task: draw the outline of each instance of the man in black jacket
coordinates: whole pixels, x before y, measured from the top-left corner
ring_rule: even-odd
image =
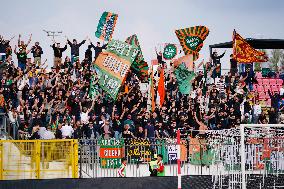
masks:
[[[233,58],[233,54],[231,54],[230,57],[230,72],[231,72],[233,76],[238,72],[237,65],[237,61]]]
[[[97,42],[97,46],[94,46],[92,42],[90,42],[91,46],[94,48],[95,52],[95,57],[93,58],[95,58],[94,62],[98,57],[100,53],[101,53],[103,49],[106,49],[107,44],[105,44],[102,46],[101,47],[100,42]]]
[[[54,54],[54,65],[55,69],[56,67],[61,65],[62,61],[62,54],[67,48],[67,44],[63,47],[65,48],[60,48],[60,43],[56,43],[56,47],[55,44],[55,40],[54,43],[51,47],[53,48]]]
[[[275,92],[274,95],[272,95],[270,90],[268,90],[268,93],[271,99],[271,107],[274,108],[275,112],[278,112],[279,109],[278,106],[280,99],[280,95],[279,94]]]
[[[43,53],[42,49],[39,45],[39,42],[34,43],[36,44],[31,48],[31,53],[33,54],[34,60],[35,65],[36,65],[40,66],[41,64],[41,56]]]
[[[220,78],[221,74],[221,63],[220,59],[223,58],[224,54],[225,56],[226,51],[224,51],[224,53],[219,56],[218,55],[216,51],[215,52],[214,51],[212,55],[211,53],[211,57],[213,62],[213,67],[215,67],[215,70],[214,68],[212,76],[215,80],[216,76],[218,78]]]
[[[79,42],[78,44],[76,39],[73,39],[73,43],[70,42],[68,38],[67,37],[67,41],[69,45],[71,48],[71,63],[73,64],[79,56],[79,50],[80,46],[86,42],[86,40],[83,40],[80,44]]]

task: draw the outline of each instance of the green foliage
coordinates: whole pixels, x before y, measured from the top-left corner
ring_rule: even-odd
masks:
[[[254,66],[254,71],[256,72],[260,72],[262,68],[261,67],[261,63],[255,63]]]
[[[281,59],[281,57],[283,53],[283,51],[279,49],[273,49],[271,52],[271,56],[269,57],[270,65],[270,69],[277,72],[278,70],[279,72],[279,66],[278,66]]]

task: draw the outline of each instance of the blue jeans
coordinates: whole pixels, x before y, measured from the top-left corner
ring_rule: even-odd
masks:
[[[119,140],[121,137],[122,135],[123,134],[118,131],[114,131],[114,136],[116,140]]]
[[[215,130],[216,128],[216,124],[211,124],[213,123],[209,124],[210,129]]]
[[[75,60],[79,58],[79,56],[73,55],[71,55],[71,62],[73,66],[75,62]]]
[[[244,73],[245,71],[245,64],[241,63],[239,65],[239,73]]]
[[[19,61],[18,62],[18,66],[23,72],[26,68],[26,64]]]
[[[0,54],[0,61],[5,62],[6,58],[6,54]]]

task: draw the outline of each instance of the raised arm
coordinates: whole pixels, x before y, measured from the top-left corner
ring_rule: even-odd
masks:
[[[93,109],[95,104],[95,100],[93,100],[92,103],[91,107],[87,110],[87,114],[88,113]]]
[[[223,57],[225,55],[226,51],[225,49],[224,53],[217,57],[219,59]]]
[[[28,41],[26,45],[27,47],[29,45],[32,39],[32,35],[31,33]]]
[[[17,55],[17,46],[15,45],[14,53]]]
[[[20,42],[21,34],[19,34],[18,41],[18,46],[20,46]]]
[[[86,41],[86,39],[85,39],[77,45],[79,45],[79,46],[83,45]]]
[[[67,41],[70,47],[72,47],[72,43],[70,42],[68,38],[67,37]]]
[[[64,48],[61,49],[63,53],[67,48],[67,42],[64,47]]]

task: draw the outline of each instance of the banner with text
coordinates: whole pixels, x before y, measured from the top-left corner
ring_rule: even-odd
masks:
[[[99,80],[99,84],[101,88],[105,91],[115,100],[119,91],[121,85],[124,81],[132,63],[135,59],[138,53],[138,49],[132,45],[116,40],[112,40],[108,45],[106,51],[101,53],[95,62],[94,67],[98,76]]]
[[[107,140],[103,139],[99,141],[100,148],[99,152],[100,160],[100,167],[103,168],[116,168],[120,167],[121,163],[121,158],[124,157],[124,153],[123,150],[124,144],[123,140],[113,140],[115,139]]]
[[[193,61],[197,60],[199,56],[199,52],[203,46],[203,41],[205,40],[209,33],[209,29],[207,27],[203,26],[197,26],[188,28],[182,29],[180,29],[175,31],[176,35],[178,38],[185,54],[185,55],[192,54],[193,56]]]
[[[99,38],[104,41],[110,41],[112,39],[112,35],[115,27],[118,16],[117,14],[112,13],[108,12],[104,12],[101,17],[100,19],[97,27],[97,31],[95,32],[95,36]]]

